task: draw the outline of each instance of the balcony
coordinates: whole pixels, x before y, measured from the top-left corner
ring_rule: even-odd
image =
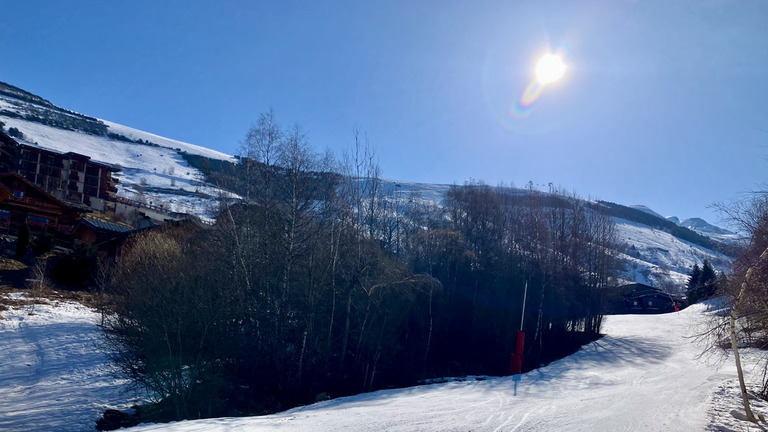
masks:
[[[61,212],[58,206],[50,204],[44,201],[39,200],[27,197],[23,197],[21,198],[14,198],[14,203],[25,207],[32,208],[39,210],[46,210],[52,212]]]
[[[57,168],[54,168],[46,167],[41,169],[41,174],[47,175],[48,176],[60,178],[61,176],[61,170]]]
[[[63,162],[61,159],[55,158],[43,158],[45,159],[41,160],[41,165],[44,165],[57,168],[62,168],[64,167]]]
[[[26,152],[22,152],[20,158],[23,161],[31,161],[37,163],[38,159],[38,154],[36,153]]]

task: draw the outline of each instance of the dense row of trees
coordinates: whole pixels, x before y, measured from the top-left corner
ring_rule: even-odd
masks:
[[[600,334],[602,293],[616,273],[614,226],[608,218],[565,193],[543,194],[531,189],[524,193],[477,184],[451,188],[442,207],[383,187],[373,153],[356,132],[354,148],[340,160],[313,152],[298,127],[286,130],[277,125],[272,112],[262,115],[247,136],[242,153],[247,188],[242,204],[223,204],[215,227],[202,228],[189,224],[136,235],[113,274],[107,288],[116,296],[106,328],[117,364],[126,375],[158,397],[158,406],[167,418],[188,418],[269,411],[321,398],[409,384],[428,377],[456,374],[506,374],[521,320],[524,288],[529,287],[523,327],[528,333],[525,366],[526,370],[571,352]]]

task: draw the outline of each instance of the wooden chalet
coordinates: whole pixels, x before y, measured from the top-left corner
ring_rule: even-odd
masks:
[[[675,312],[675,304],[679,307],[683,304],[682,300],[660,289],[641,283],[634,283],[621,286],[609,297],[606,313],[617,314],[653,314]]]
[[[89,215],[83,215],[72,232],[74,238],[88,244],[95,245],[120,237],[124,237],[135,230],[132,226],[119,222],[114,221],[93,214]]]
[[[61,232],[69,232],[77,222],[83,212],[87,211],[84,207],[65,203],[15,172],[0,173],[0,228],[5,230],[18,229],[26,222],[32,230],[38,230],[49,229]]]
[[[72,231],[72,235],[73,239],[94,247],[104,256],[115,257],[120,256],[123,245],[125,241],[136,229],[127,224],[111,220],[102,216],[94,214],[83,215]]]

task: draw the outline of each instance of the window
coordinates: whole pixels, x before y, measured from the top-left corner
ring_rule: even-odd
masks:
[[[31,224],[40,225],[45,225],[49,223],[49,219],[41,216],[31,215],[27,215],[27,219]]]
[[[19,198],[23,198],[24,194],[23,191],[15,189],[14,188],[13,193],[14,197]]]

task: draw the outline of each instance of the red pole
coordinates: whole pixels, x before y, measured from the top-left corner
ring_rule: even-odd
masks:
[[[516,351],[521,357],[522,359],[524,347],[525,341],[525,332],[521,330],[519,330],[517,336],[517,340]]]
[[[516,349],[515,353],[510,355],[510,373],[513,375],[520,374],[522,371],[523,358],[525,335],[523,328],[526,302],[527,298],[528,283],[526,280],[524,291],[524,295],[522,308],[520,329],[517,335]]]
[[[510,355],[510,373],[513,375],[520,374],[522,371],[522,366],[524,357],[523,353],[524,351],[525,331],[518,331],[517,337],[516,352]]]

